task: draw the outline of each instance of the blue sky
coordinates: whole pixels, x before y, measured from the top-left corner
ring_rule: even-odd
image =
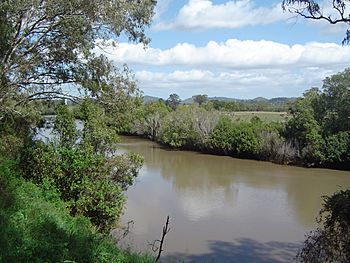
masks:
[[[295,96],[301,96],[304,91],[314,86],[321,87],[325,77],[343,70],[350,65],[350,47],[340,45],[346,30],[346,25],[329,25],[325,22],[305,20],[282,10],[280,1],[267,0],[234,0],[230,1],[220,0],[158,0],[154,20],[147,32],[152,41],[145,50],[142,45],[120,41],[116,48],[110,47],[107,56],[118,65],[127,63],[135,74],[140,88],[144,94],[166,98],[172,93],[177,93],[183,99],[196,94],[206,94],[210,96],[222,96],[240,98]],[[329,8],[329,1],[324,0],[321,5],[326,13]]]

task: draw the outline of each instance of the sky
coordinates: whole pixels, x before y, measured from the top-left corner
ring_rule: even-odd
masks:
[[[346,25],[331,25],[321,21],[311,21],[282,10],[281,1],[263,0],[158,0],[152,25],[147,30],[147,34],[152,40],[146,49],[143,45],[120,40],[115,47],[108,47],[105,54],[117,65],[127,64],[136,76],[139,87],[145,95],[161,97],[165,99],[172,93],[176,93],[183,99],[199,94],[205,94],[211,97],[227,97],[243,99],[251,99],[257,97],[296,97],[312,87],[322,87],[322,79],[343,70],[350,66],[350,46],[342,46],[341,42],[345,35]],[[321,6],[325,11],[330,10],[328,0],[323,0]]]

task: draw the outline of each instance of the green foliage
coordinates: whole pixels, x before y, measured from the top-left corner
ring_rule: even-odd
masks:
[[[20,116],[16,114],[11,114],[9,113],[4,116],[2,120],[0,120],[0,155],[2,154],[15,159],[18,158],[27,142],[31,140],[32,132],[32,126],[31,128],[32,123],[38,122],[39,117],[35,115],[31,115],[32,118],[25,118]]]
[[[114,160],[110,167],[111,171],[111,177],[114,184],[116,183],[120,186],[123,191],[127,190],[129,186],[133,184],[136,177],[137,177],[139,169],[142,167],[144,161],[143,157],[137,154],[130,152],[130,153],[118,155],[114,157]]]
[[[342,131],[350,131],[350,69],[345,69],[344,71],[334,75],[326,78],[323,83],[323,94],[322,98],[325,109],[323,113],[323,124],[326,133],[330,134],[336,133]]]
[[[293,116],[288,122],[286,128],[287,128],[286,135],[294,136],[298,139],[303,148],[310,143],[313,143],[315,138],[320,132],[321,128],[316,119],[315,118],[315,111],[313,107],[315,98],[315,94],[311,93],[313,91],[309,91],[304,93],[304,98],[299,98],[296,102],[295,107],[292,112]]]
[[[231,112],[254,107],[265,110],[269,103],[285,107],[294,100],[279,98],[269,101],[257,98],[248,103],[243,103],[239,101],[232,101],[226,102],[213,99],[200,108],[194,104],[179,106],[173,112],[168,113],[163,104],[159,102],[145,106],[142,110],[144,116],[141,123],[135,125],[135,133],[146,136],[173,147],[180,147],[272,161],[289,164],[300,164],[310,166],[347,165],[350,161],[350,148],[349,143],[350,119],[350,68],[325,79],[322,90],[312,88],[304,93],[303,97],[296,99],[294,104],[290,108],[290,116],[285,113],[257,112]]]
[[[179,147],[190,146],[194,144],[196,136],[195,132],[193,128],[191,120],[192,116],[190,111],[185,107],[179,107],[176,111],[166,116],[166,118],[164,121],[164,125],[161,139],[164,143],[169,145],[173,147]]]
[[[22,158],[22,169],[26,177],[38,185],[48,182],[59,192],[61,199],[67,202],[72,215],[80,214],[90,218],[91,222],[103,231],[108,231],[113,224],[121,215],[125,201],[124,191],[132,184],[143,162],[142,158],[136,154],[113,155],[118,138],[114,129],[109,127],[106,123],[105,117],[101,109],[87,100],[82,103],[80,111],[85,126],[81,132],[81,137],[78,138],[73,116],[64,105],[58,108],[54,129],[60,136],[58,143],[45,144],[39,141],[27,146],[26,153]]]
[[[113,262],[117,263],[126,262],[154,262],[152,258],[147,256],[140,256],[126,251],[122,251],[117,248],[113,241],[97,233],[97,232],[87,218],[80,216],[72,217],[66,208],[67,204],[61,201],[57,192],[52,188],[48,182],[44,182],[42,189],[30,182],[26,182],[22,179],[16,168],[16,163],[9,160],[1,158],[0,165],[0,262],[97,262]]]
[[[102,108],[86,99],[85,98],[80,107],[80,117],[84,124],[80,146],[84,148],[85,150],[94,152],[95,153],[104,153],[106,154],[114,152],[119,141],[117,134],[117,129],[113,126],[108,123],[109,119],[104,112]]]
[[[350,133],[348,132],[339,132],[339,133],[331,135],[326,137],[323,147],[323,151],[325,156],[325,159],[329,162],[333,163],[337,163],[344,162],[350,159]]]
[[[192,96],[194,102],[199,104],[201,106],[203,104],[208,100],[208,96],[204,94],[200,95],[198,95]]]
[[[252,156],[256,155],[260,152],[261,144],[260,139],[258,135],[258,125],[254,124],[244,123],[237,123],[226,117],[223,117],[215,128],[211,134],[210,139],[210,144],[212,148],[216,151],[222,151],[226,154],[237,154],[243,156]]]
[[[181,101],[180,96],[174,93],[172,94],[170,94],[168,99],[166,101],[166,105],[173,109],[174,110],[180,105]]]
[[[132,183],[143,160],[136,155],[114,156],[117,139],[116,131],[129,130],[132,118],[137,112],[140,97],[134,78],[128,69],[117,70],[105,56],[97,56],[93,50],[97,45],[106,47],[116,43],[109,39],[116,39],[123,33],[132,41],[141,42],[146,45],[149,41],[143,30],[150,24],[156,0],[124,1],[119,0],[105,1],[65,0],[59,1],[5,0],[0,2],[0,155],[6,154],[15,160],[20,159],[21,173],[28,181],[24,181],[14,167],[0,159],[0,262],[151,262],[146,258],[140,258],[114,249],[114,244],[96,232],[90,221],[101,231],[107,232],[121,213],[125,202],[124,190]],[[84,101],[80,110],[85,129],[80,133],[76,130],[74,116],[65,106],[58,106],[54,129],[59,138],[56,142],[46,145],[39,142],[32,142],[31,137],[38,122],[38,111],[45,112],[51,107],[37,101],[76,99],[72,94],[65,94],[60,87],[64,84],[74,84],[82,94],[89,94],[102,108]]]
[[[284,138],[280,135],[283,125],[282,123],[265,122],[257,116],[249,116],[250,122],[246,121],[239,122],[232,116],[221,113],[212,109],[208,108],[210,102],[203,107],[199,107],[195,104],[179,106],[175,111],[169,112],[162,102],[155,102],[144,105],[144,122],[148,121],[155,126],[135,123],[135,132],[140,135],[146,135],[162,143],[172,147],[192,149],[231,155],[239,157],[246,157],[287,163],[294,162],[296,154],[295,150],[290,143],[284,143]],[[152,137],[152,129],[156,132],[157,136]]]
[[[293,116],[287,123],[285,136],[297,140],[302,150],[302,154],[306,162],[319,164],[328,163],[344,163],[350,161],[349,154],[350,108],[350,93],[349,89],[350,81],[350,70],[346,69],[345,71],[326,78],[323,85],[323,90],[321,91],[316,88],[311,89],[305,93],[303,98],[298,99],[292,111]]]
[[[57,107],[56,112],[56,117],[54,121],[54,129],[56,132],[57,130],[59,143],[63,146],[73,146],[78,136],[76,128],[75,119],[75,117],[72,112],[70,112],[68,108],[63,105],[61,105]]]
[[[5,112],[14,112],[26,116],[26,110],[20,106],[27,105],[29,101],[47,98],[63,98],[68,96],[57,88],[57,84],[74,83],[80,85],[96,97],[97,90],[111,94],[110,86],[125,88],[128,83],[115,69],[104,56],[97,57],[92,51],[97,43],[101,46],[114,45],[108,40],[117,39],[123,32],[132,41],[141,42],[146,44],[150,41],[145,35],[145,27],[150,25],[156,0],[128,1],[115,0],[106,2],[101,0],[95,1],[65,0],[59,1],[5,0],[0,2],[1,39],[0,60],[0,99],[2,103],[0,109],[0,120]]]
[[[213,109],[221,111],[232,112],[258,111],[273,112],[286,112],[291,105],[294,101],[294,98],[276,98],[268,100],[267,99],[260,101],[258,99],[248,100],[231,100],[227,101],[223,100],[214,99],[210,99],[204,106],[208,109]]]
[[[206,111],[207,110],[198,107],[198,106],[193,105],[191,106],[182,106],[178,107],[175,111],[165,116],[160,140],[164,143],[174,147],[200,148],[204,146],[206,142],[205,141],[216,124],[217,120],[216,115]]]
[[[103,156],[97,155],[77,149],[48,145],[38,142],[28,149],[26,159],[22,160],[24,165],[23,170],[27,178],[38,185],[43,185],[44,182],[49,182],[59,192],[61,199],[67,202],[72,215],[80,214],[90,218],[92,222],[102,230],[107,230],[115,221],[121,213],[125,200],[120,186],[112,181],[105,166],[105,160]]]
[[[210,137],[210,145],[215,149],[219,149],[225,153],[225,154],[229,154],[230,153],[232,149],[231,144],[231,140],[233,129],[233,123],[230,118],[224,117],[222,118],[221,118],[218,124],[213,131]]]
[[[324,204],[317,221],[318,225],[317,229],[309,233],[302,249],[298,254],[297,258],[299,262],[323,262],[327,263],[334,262],[338,262],[343,263],[350,262],[350,190],[342,190],[330,196],[324,197]]]
[[[154,101],[156,102],[151,102],[144,104],[141,110],[141,115],[140,119],[135,122],[133,127],[131,131],[134,133],[146,136],[153,140],[159,139],[163,124],[163,118],[172,110],[162,101]]]

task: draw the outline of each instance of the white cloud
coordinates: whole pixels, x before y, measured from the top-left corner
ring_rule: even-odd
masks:
[[[283,96],[299,96],[307,89],[313,86],[321,86],[323,78],[342,70],[350,64],[350,46],[343,46],[332,43],[313,43],[290,45],[264,40],[258,41],[230,39],[225,42],[219,42],[211,41],[204,46],[197,46],[187,43],[181,43],[171,48],[162,50],[150,47],[146,49],[140,44],[121,43],[114,47],[108,47],[106,55],[117,64],[129,64],[131,68],[136,68],[136,76],[139,81],[139,85],[146,94],[167,97],[170,93],[175,92],[184,97],[200,93],[205,93],[211,96],[228,96],[242,98],[250,98],[260,96],[270,97]],[[102,50],[96,50],[97,54]]]
[[[259,96],[269,97],[288,96],[300,96],[305,90],[315,86],[320,86],[324,78],[341,70],[341,67],[337,68],[327,69],[316,67],[308,67],[300,70],[282,69],[278,69],[230,70],[218,72],[214,72],[209,70],[189,70],[169,72],[153,72],[144,70],[136,72],[136,77],[142,90],[147,94],[152,94],[166,98],[170,93],[177,92],[182,98],[189,97],[195,94],[204,93],[210,96],[224,96],[240,98],[251,98]]]
[[[155,8],[155,13],[153,19],[156,20],[160,19],[161,16],[167,11],[170,4],[172,0],[157,0],[157,4]]]
[[[291,15],[289,13],[283,12],[280,3],[270,7],[255,7],[253,0],[246,0],[228,1],[222,4],[214,4],[213,1],[207,0],[189,0],[189,2],[181,8],[174,22],[166,23],[159,23],[153,26],[153,29],[158,30],[162,30],[174,28],[179,29],[197,29],[220,28],[237,28],[262,24],[268,24],[288,19]]]
[[[142,44],[119,43],[116,48],[112,47],[107,48],[107,56],[116,63],[124,63],[140,65],[157,66],[181,66],[197,68],[246,69],[271,68],[287,67],[326,66],[348,64],[350,61],[350,46],[343,46],[332,43],[320,43],[314,42],[303,45],[297,44],[292,46],[275,42],[262,40],[258,41],[230,39],[225,42],[219,42],[211,41],[205,46],[198,47],[194,45],[186,43],[181,43],[169,49],[164,50],[152,48],[144,49]]]

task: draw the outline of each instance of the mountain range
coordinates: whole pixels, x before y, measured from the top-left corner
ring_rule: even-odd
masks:
[[[208,97],[208,101],[215,100],[227,102],[228,102],[232,101],[246,103],[262,103],[262,102],[274,104],[275,105],[282,104],[295,101],[297,97],[278,97],[269,99],[262,97],[257,97],[253,99],[241,99],[225,97]],[[142,97],[145,103],[153,101],[157,101],[162,98],[151,96],[146,95]],[[193,97],[191,97],[181,101],[182,104],[191,104],[195,101],[193,101]]]

